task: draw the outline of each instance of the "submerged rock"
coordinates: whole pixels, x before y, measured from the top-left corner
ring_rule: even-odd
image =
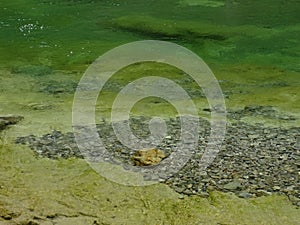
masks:
[[[15,124],[22,120],[23,118],[22,116],[10,115],[0,115],[0,131],[5,130],[7,126]]]
[[[244,109],[233,111],[229,111],[228,117],[231,118],[236,119],[240,119],[243,117],[250,116],[254,117],[261,116],[269,119],[286,120],[296,120],[295,116],[280,113],[276,108],[272,106],[252,105],[246,105],[244,108]],[[208,110],[203,110],[206,111]]]

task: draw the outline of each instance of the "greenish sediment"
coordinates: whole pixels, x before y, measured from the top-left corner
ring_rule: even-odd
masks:
[[[228,26],[205,23],[200,21],[181,21],[162,19],[146,16],[126,16],[118,18],[112,20],[112,24],[118,28],[138,33],[146,36],[150,36],[160,38],[174,38],[183,39],[186,41],[196,42],[199,39],[210,39],[220,41],[228,39],[238,35],[255,36],[264,34],[265,35],[270,34],[268,30],[262,28],[258,28],[254,26],[250,26],[232,27]]]
[[[93,171],[84,160],[76,159],[62,160],[36,159],[28,148],[2,143],[0,149],[1,167],[0,195],[1,193],[0,209],[1,217],[11,215],[13,221],[24,223],[30,221],[36,221],[40,222],[53,221],[59,224],[69,224],[73,223],[82,224],[92,224],[94,220],[101,224],[205,224],[298,224],[299,210],[284,196],[275,195],[247,200],[239,198],[232,194],[212,192],[209,198],[193,197],[182,197],[162,183],[145,187],[133,187],[123,186],[106,180]],[[17,199],[18,204],[14,204]]]
[[[28,147],[13,145],[13,137],[33,134],[42,135],[54,129],[65,131],[72,131],[72,108],[73,94],[69,89],[68,83],[80,81],[81,73],[54,71],[54,73],[37,76],[26,74],[26,70],[15,73],[5,70],[1,70],[1,114],[16,113],[26,118],[18,124],[1,133],[0,156],[0,173],[1,177],[0,186],[0,211],[2,219],[10,217],[12,221],[23,223],[33,221],[53,221],[59,224],[92,224],[95,220],[100,224],[232,224],[255,224],[297,224],[299,217],[299,210],[284,196],[275,195],[246,200],[231,194],[212,192],[208,199],[195,196],[183,198],[165,185],[159,184],[146,187],[127,187],[108,181],[93,171],[85,161],[80,159],[60,160],[51,160],[43,158],[36,158]],[[232,65],[231,67],[219,66],[213,69],[223,90],[232,92],[226,100],[227,108],[241,108],[247,104],[272,105],[283,111],[297,115],[300,106],[298,73],[281,70],[277,68],[259,67],[251,65]],[[131,66],[120,71],[108,82],[118,84],[115,90],[107,86],[100,95],[96,108],[96,120],[110,116],[111,106],[118,90],[131,81],[145,75],[152,75],[159,72],[160,76],[176,80],[187,89],[194,87],[194,83],[184,82],[187,76],[176,68],[155,63],[145,63]],[[168,103],[152,98],[148,98],[136,104],[132,110],[133,114],[164,116],[175,115],[174,109]],[[201,110],[207,107],[206,98],[200,97],[194,99],[201,116],[210,116]],[[265,119],[248,118],[248,122],[269,122]],[[299,117],[297,121],[291,121],[290,126],[299,125]],[[49,85],[54,84],[53,89],[44,89],[45,84]],[[48,91],[62,88],[62,92]],[[270,120],[269,124],[274,126],[274,121]],[[273,83],[267,83],[268,79],[272,79]],[[57,81],[63,85],[57,87]]]

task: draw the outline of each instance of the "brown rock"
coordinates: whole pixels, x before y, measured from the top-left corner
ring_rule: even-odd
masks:
[[[137,167],[138,166],[146,166],[155,165],[159,163],[162,159],[166,157],[163,151],[153,148],[154,149],[143,150],[139,150],[135,152],[131,159]]]
[[[0,115],[0,131],[5,129],[8,125],[16,124],[17,123],[24,118],[22,116],[6,115]]]

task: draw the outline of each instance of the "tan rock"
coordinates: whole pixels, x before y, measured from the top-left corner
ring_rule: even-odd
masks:
[[[162,159],[166,157],[163,151],[153,148],[154,149],[143,150],[139,150],[135,152],[131,159],[137,167],[138,166],[146,166],[155,165],[159,163]]]

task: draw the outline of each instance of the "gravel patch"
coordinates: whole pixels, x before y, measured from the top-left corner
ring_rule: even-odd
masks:
[[[205,150],[210,132],[210,125],[208,121],[200,118],[199,137],[198,148],[192,151],[192,156],[188,162],[176,173],[163,182],[179,193],[187,195],[198,195],[204,197],[208,196],[209,191],[214,190],[218,190],[226,192],[232,192],[242,198],[248,198],[269,195],[276,193],[287,195],[294,204],[300,206],[300,185],[299,181],[300,173],[300,127],[287,128],[275,127],[265,127],[261,124],[251,125],[238,121],[228,124],[225,139],[220,150],[212,164],[204,171],[201,169],[200,160]],[[76,145],[75,138],[73,133],[63,133],[59,131],[54,131],[39,137],[32,135],[17,138],[15,143],[28,145],[39,157],[47,157],[51,159],[66,158],[74,157],[83,158],[83,156]],[[113,157],[127,164],[134,166],[132,156],[135,151],[123,145],[117,138],[110,123],[104,120],[96,126],[106,148]],[[171,118],[166,121],[168,130],[166,135],[160,144],[154,147],[163,151],[167,159],[180,141],[180,122],[179,118]],[[130,125],[133,133],[140,138],[147,138],[150,134],[148,123],[151,118],[143,117],[135,117],[130,119]],[[274,111],[263,109],[269,111],[274,116]],[[253,108],[247,108],[253,110]]]

